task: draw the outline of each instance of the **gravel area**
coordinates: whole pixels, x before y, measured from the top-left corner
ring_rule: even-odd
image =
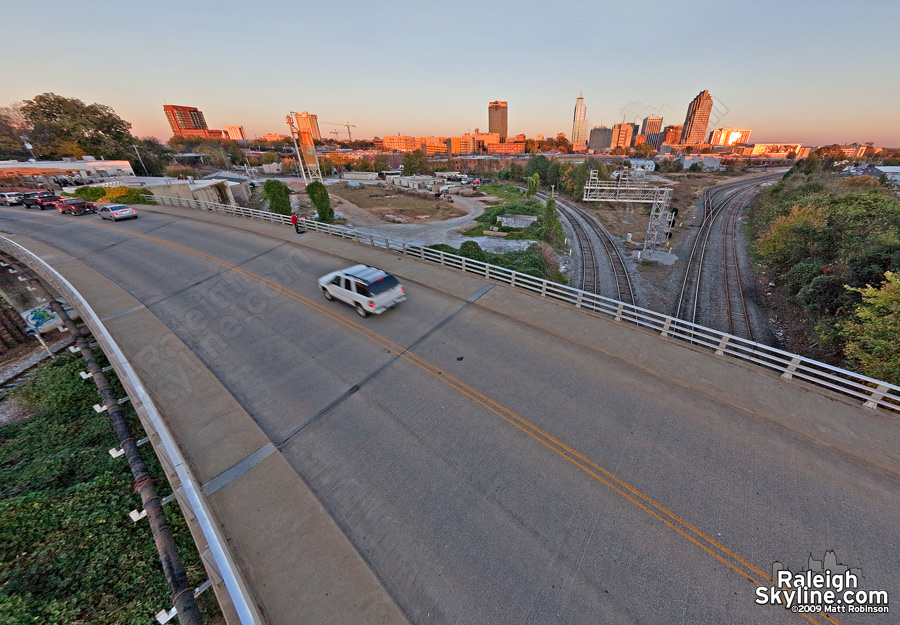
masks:
[[[38,364],[42,361],[48,359],[50,355],[47,350],[36,344],[34,349],[24,355],[2,365],[0,365],[0,386],[4,385]],[[66,348],[72,341],[72,336],[64,336],[50,344],[51,351],[55,354]]]
[[[347,221],[345,226],[366,234],[372,234],[412,245],[430,245],[442,243],[458,248],[463,242],[470,240],[476,241],[484,249],[491,252],[502,252],[525,249],[534,243],[533,241],[507,240],[502,237],[485,236],[481,237],[465,237],[461,233],[476,225],[475,218],[484,213],[485,206],[484,201],[496,200],[493,196],[486,195],[479,197],[467,197],[453,196],[454,205],[465,210],[467,215],[446,220],[404,224],[388,223],[365,210],[343,199],[335,203],[335,211],[342,214]]]

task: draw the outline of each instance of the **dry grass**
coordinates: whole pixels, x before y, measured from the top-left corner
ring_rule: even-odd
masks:
[[[401,216],[407,219],[424,219],[434,221],[440,221],[465,215],[466,211],[443,201],[417,197],[395,188],[386,188],[368,185],[363,185],[357,188],[344,183],[328,187],[330,195],[338,197],[363,209],[375,216],[381,216],[389,214]]]

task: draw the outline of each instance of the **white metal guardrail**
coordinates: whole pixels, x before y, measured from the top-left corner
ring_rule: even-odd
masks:
[[[152,400],[134,370],[131,364],[93,309],[72,284],[43,260],[25,248],[5,237],[0,236],[0,249],[27,265],[64,297],[69,305],[75,307],[119,375],[129,397],[134,398],[133,405],[152,426],[159,437],[162,450],[170,466],[174,469],[197,523],[201,529],[211,555],[242,625],[262,625],[263,621],[247,587],[227,546],[227,542],[220,529],[213,519],[212,513],[190,468]]]
[[[900,411],[900,387],[811,359],[626,303],[475,260],[425,247],[413,245],[343,227],[302,219],[302,228],[358,242],[470,273],[584,309],[610,316],[617,321],[630,322],[669,337],[712,350],[718,356],[731,356],[779,372],[784,379],[798,379],[859,399],[866,408],[882,407]],[[291,224],[289,217],[265,211],[188,199],[153,196],[158,200],[169,205],[194,208],[277,223]]]

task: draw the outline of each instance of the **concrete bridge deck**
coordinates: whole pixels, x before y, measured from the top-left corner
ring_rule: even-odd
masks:
[[[162,222],[188,219],[228,238],[227,229],[237,228],[303,260],[289,270],[309,281],[319,258],[332,264],[372,263],[400,277],[413,295],[379,325],[361,319],[347,333],[381,332],[374,341],[392,360],[404,354],[429,376],[459,379],[443,362],[439,347],[426,342],[433,336],[454,337],[456,316],[472,318],[460,331],[469,362],[477,360],[477,348],[500,336],[510,345],[523,336],[523,344],[496,355],[496,369],[509,368],[514,376],[548,361],[547,392],[568,416],[577,405],[573,425],[553,429],[559,414],[540,422],[524,417],[527,404],[505,408],[513,399],[493,400],[494,386],[507,384],[523,395],[529,390],[503,374],[489,380],[491,355],[486,353],[482,368],[452,388],[475,402],[477,414],[495,413],[526,441],[507,442],[508,432],[497,434],[498,446],[516,445],[509,455],[526,454],[528,471],[539,471],[545,461],[557,472],[575,465],[640,508],[651,507],[654,526],[677,524],[669,514],[686,516],[699,492],[678,490],[679,496],[654,508],[668,488],[644,495],[645,474],[640,462],[605,461],[578,432],[596,432],[615,446],[646,427],[644,421],[662,426],[660,411],[671,405],[672,419],[694,405],[700,422],[737,455],[763,438],[776,436],[779,453],[801,450],[805,462],[852,467],[886,489],[886,514],[898,509],[897,482],[900,477],[900,433],[896,415],[865,409],[847,398],[641,330],[471,276],[332,237],[310,234],[298,236],[283,226],[176,208],[154,207],[143,212]],[[134,367],[190,463],[266,623],[326,623],[470,622],[434,588],[423,598],[414,578],[395,574],[358,534],[346,500],[322,505],[323,485],[293,454],[318,454],[313,448],[291,446],[298,431],[277,428],[228,383],[235,376],[246,376],[259,386],[285,383],[283,368],[294,357],[334,356],[334,347],[304,336],[309,352],[276,354],[279,336],[268,345],[271,370],[262,370],[258,357],[225,365],[210,356],[220,348],[233,359],[228,333],[220,331],[203,346],[202,338],[161,319],[178,290],[143,289],[91,267],[99,258],[87,248],[69,246],[37,229],[26,235],[8,234],[4,236],[31,251],[67,279],[86,298]],[[641,609],[599,599],[569,622],[587,622],[587,613],[621,622],[648,622]],[[589,374],[605,385],[605,395],[580,398],[581,385],[565,391],[570,370],[578,381]],[[407,315],[417,340],[382,340],[387,323],[400,324]],[[323,389],[325,405],[309,413],[315,417],[349,391],[344,381]],[[370,357],[368,349],[329,333],[344,354],[351,349]],[[281,307],[283,292],[295,287],[289,277],[269,285]],[[282,319],[284,338],[307,329],[289,315]],[[405,374],[388,378],[407,395],[418,392]],[[783,457],[766,483],[777,483],[793,465]],[[726,554],[709,566],[750,572]],[[647,431],[646,457],[665,453],[651,431]],[[425,389],[421,402],[444,402],[446,389]],[[222,274],[250,266],[250,261],[219,260]],[[673,436],[684,436],[685,453],[704,453],[693,445],[689,428],[677,434],[668,421]],[[758,608],[745,622],[774,622],[775,613]],[[526,613],[532,622],[552,622],[539,603]],[[363,373],[350,363],[315,363],[330,372],[346,366],[357,378]],[[768,550],[762,549],[752,557],[755,570],[771,565]],[[712,531],[700,529],[700,541],[719,553]],[[665,601],[651,611],[662,622],[682,622],[664,615]],[[897,529],[881,528],[876,541],[897,539]],[[425,320],[413,312],[420,302],[436,315]],[[713,472],[693,476],[707,485],[718,479]],[[694,622],[716,622],[679,607]],[[621,418],[613,420],[596,402],[605,402]],[[298,366],[298,375],[319,376],[306,365]],[[495,614],[491,608],[477,605],[471,614]],[[629,523],[629,517],[610,513],[611,521]],[[402,534],[393,529],[383,540],[397,541]],[[395,362],[379,360],[374,375]],[[853,491],[846,483],[834,485],[842,494]],[[355,316],[338,308],[332,311],[349,320]],[[661,553],[661,558],[679,560],[679,553]],[[367,408],[363,403],[352,407],[354,415]],[[875,582],[895,585],[896,577]],[[547,561],[548,571],[563,565]],[[649,542],[666,551],[665,543]]]

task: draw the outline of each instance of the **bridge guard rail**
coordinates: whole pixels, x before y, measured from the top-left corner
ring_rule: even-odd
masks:
[[[42,259],[24,247],[6,237],[0,236],[0,249],[29,267],[47,284],[51,285],[66,301],[78,311],[82,320],[88,327],[117,373],[152,440],[163,464],[176,473],[178,483],[171,484],[177,495],[179,484],[184,494],[176,498],[183,507],[186,502],[185,517],[192,513],[210,552],[203,558],[205,565],[214,565],[214,571],[224,584],[233,607],[242,625],[262,625],[264,622],[228,548],[226,539],[213,519],[211,511],[191,470],[168,428],[129,361],[93,309],[69,281]]]
[[[867,409],[881,407],[900,412],[900,387],[805,357],[603,296],[472,259],[422,246],[412,245],[345,227],[301,218],[300,223],[305,230],[318,232],[416,258],[476,275],[583,309],[611,317],[615,320],[633,323],[646,329],[657,332],[663,337],[680,340],[713,351],[716,356],[729,356],[776,371],[786,380],[797,379],[858,399]],[[189,199],[154,196],[156,200],[168,205],[193,208],[290,225],[290,217],[265,211]]]

